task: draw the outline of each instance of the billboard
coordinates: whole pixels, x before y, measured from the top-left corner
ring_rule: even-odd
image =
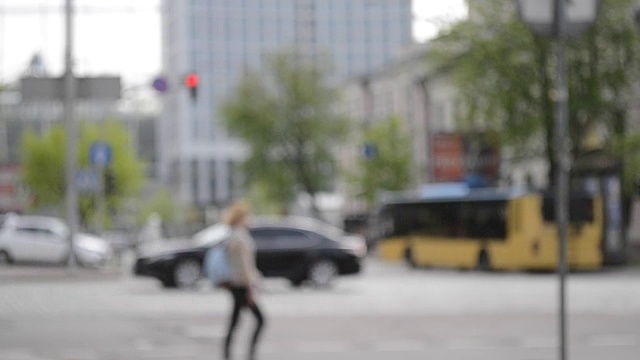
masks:
[[[497,143],[492,141],[488,135],[483,133],[440,133],[432,136],[431,140],[431,172],[434,182],[457,182],[472,179],[488,184],[494,184],[499,178],[499,149]]]
[[[77,99],[93,100],[114,101],[120,98],[121,88],[121,82],[120,77],[112,76],[105,76],[101,77],[76,77],[76,83]],[[20,79],[20,89],[22,101],[26,102],[48,100],[64,101],[64,77],[51,78],[35,77],[25,77]]]

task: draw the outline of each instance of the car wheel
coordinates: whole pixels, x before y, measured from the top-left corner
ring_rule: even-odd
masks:
[[[335,263],[330,260],[324,259],[315,262],[310,268],[308,274],[308,279],[313,285],[321,287],[325,287],[330,285],[333,281],[335,277],[338,273],[338,269]]]
[[[303,280],[297,279],[289,279],[290,283],[293,288],[300,288],[302,286],[303,282]]]
[[[177,286],[172,278],[160,278],[161,283],[164,288],[174,288]]]
[[[197,281],[200,279],[202,271],[202,266],[200,262],[195,259],[185,259],[178,262],[174,268],[173,275],[173,279],[176,286],[180,288],[188,287],[192,287],[196,285]]]
[[[83,268],[89,267],[89,266],[81,257],[76,254],[74,254],[74,260],[76,265]],[[64,261],[68,264],[69,261],[71,261],[69,257]]]
[[[409,246],[406,250],[405,248],[405,259],[407,264],[412,268],[416,268],[418,267],[415,261],[413,255],[412,250]]]
[[[1,251],[0,252],[0,265],[9,264],[13,263],[12,262],[12,259],[8,252],[3,250]]]
[[[489,255],[486,251],[482,250],[479,254],[476,266],[476,270],[485,272],[491,270],[491,263]]]

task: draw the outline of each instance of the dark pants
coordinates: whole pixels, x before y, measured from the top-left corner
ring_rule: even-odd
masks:
[[[224,359],[230,359],[230,350],[233,339],[234,332],[238,322],[241,310],[245,307],[249,308],[252,312],[256,320],[256,324],[249,350],[249,359],[253,359],[255,353],[257,341],[258,341],[261,331],[264,325],[264,318],[257,304],[249,304],[248,299],[248,288],[232,286],[228,288],[233,297],[234,303],[227,334],[225,341],[224,352]]]

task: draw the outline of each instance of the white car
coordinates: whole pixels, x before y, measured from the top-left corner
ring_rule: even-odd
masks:
[[[70,253],[69,238],[69,228],[63,220],[54,217],[29,215],[23,216],[12,214],[6,216],[0,230],[0,263],[26,262],[49,263],[65,263],[69,258]],[[74,253],[79,263],[85,266],[103,266],[113,257],[113,249],[107,241],[97,236],[85,233],[76,233],[73,243]]]

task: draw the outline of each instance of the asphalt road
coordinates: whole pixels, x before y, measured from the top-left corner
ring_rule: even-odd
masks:
[[[267,280],[260,298],[269,321],[260,350],[261,359],[508,359],[537,360],[558,358],[557,312],[557,278],[552,274],[506,273],[482,273],[440,270],[411,270],[402,265],[388,264],[371,259],[362,275],[341,279],[333,289],[293,289],[281,280]],[[197,289],[167,291],[152,279],[136,278],[114,271],[79,270],[71,274],[59,268],[1,267],[0,272],[0,360],[45,360],[218,359],[230,300],[227,294],[204,283]],[[638,359],[640,352],[640,270],[626,269],[571,275],[568,281],[569,359]],[[246,315],[238,331],[236,359],[241,359],[253,319]]]

